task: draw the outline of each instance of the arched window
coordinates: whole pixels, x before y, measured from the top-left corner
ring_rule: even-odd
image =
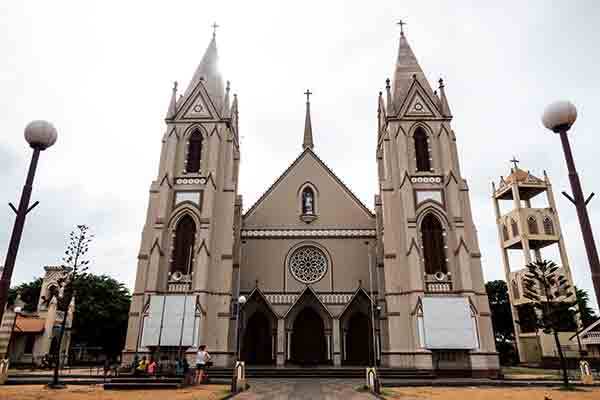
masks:
[[[519,231],[517,223],[514,219],[511,219],[511,228],[513,237],[515,237],[519,235]]]
[[[527,221],[528,226],[528,230],[530,234],[538,234],[539,232],[537,221],[537,220],[534,216],[530,216]]]
[[[447,273],[446,256],[444,246],[444,237],[442,225],[438,219],[432,214],[430,213],[426,215],[421,224],[421,231],[425,264],[425,274],[434,274],[437,272]]]
[[[504,224],[502,224],[502,228],[503,238],[506,242],[509,238],[509,235],[507,226]]]
[[[194,246],[196,230],[196,226],[193,220],[189,215],[184,215],[179,221],[176,228],[171,265],[171,273],[178,272],[185,274],[189,274],[192,269],[192,263],[194,252]]]
[[[426,134],[422,127],[418,127],[414,134],[414,140],[416,160],[417,171],[425,171],[429,172],[431,168],[429,147]]]
[[[547,235],[554,235],[555,233],[553,223],[550,217],[546,216],[543,221],[544,233]]]
[[[200,163],[202,154],[202,150],[203,138],[199,130],[195,130],[191,135],[188,143],[188,147],[186,165],[185,171],[192,173],[200,171]]]
[[[302,190],[302,215],[311,215],[315,214],[315,197],[312,188],[307,187]]]
[[[511,283],[513,293],[513,297],[516,299],[518,299],[520,298],[520,294],[518,286],[517,281],[513,279]]]

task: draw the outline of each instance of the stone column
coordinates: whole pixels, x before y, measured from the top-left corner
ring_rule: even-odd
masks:
[[[340,325],[340,321],[336,317],[333,321],[333,362],[334,366],[341,366],[341,342]]]
[[[283,366],[286,360],[285,333],[285,319],[277,319],[277,338],[276,361],[276,366]]]

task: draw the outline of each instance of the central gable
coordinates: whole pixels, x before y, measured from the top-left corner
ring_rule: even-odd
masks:
[[[371,212],[316,155],[312,150],[306,149],[290,166],[244,216],[243,227],[286,227],[304,229],[338,227],[375,228],[375,217]],[[310,187],[314,193],[314,205],[316,218],[309,223],[305,222],[302,218],[302,190],[306,187]]]

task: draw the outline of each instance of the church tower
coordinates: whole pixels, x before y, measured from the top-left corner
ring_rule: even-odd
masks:
[[[540,261],[544,258],[542,253],[554,248],[558,250],[561,267],[558,272],[567,278],[572,288],[574,286],[551,183],[545,172],[543,180],[516,166],[519,160],[513,159],[514,165],[507,177],[501,177],[498,186],[492,183],[492,195],[504,270],[507,283],[517,346],[520,362],[534,364],[542,362],[543,358],[555,356],[555,345],[553,337],[536,328],[532,324],[533,309],[530,300],[523,296],[523,277],[527,270],[523,267],[533,261]],[[577,318],[560,331],[561,339],[567,342],[581,326]],[[509,254],[510,252],[519,254],[522,258],[519,269],[512,269]],[[539,207],[542,202],[538,196],[545,197],[545,207]],[[512,207],[500,207],[504,203],[512,204]],[[569,298],[564,301],[573,301]]]
[[[405,33],[401,31],[398,54],[392,83],[387,79],[385,99],[380,92],[378,111],[378,133],[377,158],[380,193],[375,199],[377,220],[378,242],[377,267],[383,271],[383,297],[379,299],[385,303],[382,358],[383,365],[430,370],[471,370],[473,375],[495,375],[499,367],[494,341],[488,301],[484,285],[477,234],[472,215],[467,182],[461,175],[456,136],[451,127],[452,116],[443,81],[439,80],[439,93],[433,90],[408,43]]]
[[[166,129],[163,137],[158,173],[150,188],[147,216],[143,230],[123,361],[129,360],[136,354],[157,350],[166,351],[183,348],[192,351],[200,344],[207,344],[216,365],[226,365],[232,361],[231,344],[230,313],[234,244],[234,218],[239,209],[237,194],[238,172],[240,159],[237,99],[234,95],[231,102],[229,82],[225,83],[219,69],[215,33],[187,88],[179,97],[175,83],[165,119]]]

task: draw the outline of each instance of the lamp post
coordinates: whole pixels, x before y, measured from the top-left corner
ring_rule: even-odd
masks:
[[[14,308],[14,311],[15,315],[12,327],[10,333],[9,339],[6,350],[5,357],[7,360],[9,357],[10,347],[11,345],[18,316],[22,309],[22,308],[18,306]]]
[[[26,180],[22,193],[18,208],[15,208],[13,204],[9,203],[10,207],[15,212],[16,217],[12,232],[4,266],[0,280],[0,322],[2,319],[8,296],[8,292],[21,238],[23,231],[26,216],[39,202],[35,202],[30,208],[29,203],[32,191],[32,187],[40,152],[52,146],[57,141],[57,132],[53,125],[46,121],[37,120],[31,122],[26,126],[24,135],[26,140],[33,149],[33,153]]]
[[[560,135],[560,137],[567,166],[570,183],[573,194],[573,198],[565,192],[562,193],[575,205],[579,221],[591,273],[592,280],[595,291],[597,303],[600,305],[600,263],[586,206],[594,195],[593,192],[586,200],[584,197],[568,139],[567,133],[576,119],[577,115],[577,111],[574,105],[567,101],[558,101],[547,106],[543,113],[542,120],[543,125],[548,129]]]
[[[246,296],[242,295],[237,299],[236,316],[236,326],[235,330],[236,334],[236,343],[235,360],[233,370],[232,380],[231,387],[231,393],[237,393],[237,363],[240,357],[240,323],[239,323],[241,307],[245,304],[247,300]]]

